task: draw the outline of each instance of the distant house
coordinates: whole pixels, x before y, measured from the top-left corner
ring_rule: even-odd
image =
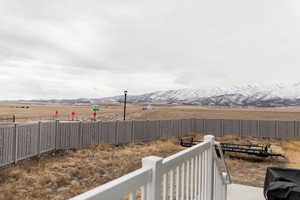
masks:
[[[149,110],[153,109],[152,105],[150,104],[149,104],[145,106],[141,109],[144,110]]]

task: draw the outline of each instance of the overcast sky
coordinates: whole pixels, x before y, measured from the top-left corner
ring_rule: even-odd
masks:
[[[201,88],[209,86],[226,86],[257,83],[264,84],[300,82],[300,0],[139,0],[0,0],[0,99],[60,98],[101,97],[121,94],[124,89],[128,90],[130,95],[159,90],[187,88]]]

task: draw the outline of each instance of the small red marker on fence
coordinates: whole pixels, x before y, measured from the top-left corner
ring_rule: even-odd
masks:
[[[59,113],[57,112],[59,111],[55,111],[54,115],[54,119],[57,119]]]
[[[93,120],[96,121],[96,114],[97,116],[96,112],[93,112]]]
[[[72,121],[74,121],[74,118],[76,114],[75,112],[71,112],[72,117]]]

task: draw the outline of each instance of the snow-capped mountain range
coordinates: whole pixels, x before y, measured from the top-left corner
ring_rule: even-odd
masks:
[[[266,107],[295,106],[300,106],[300,81],[299,83],[287,85],[288,84],[279,84],[268,86],[255,84],[255,85],[236,86],[225,88],[226,87],[221,87],[198,89],[185,89],[161,91],[153,92],[140,95],[132,95],[128,94],[128,102],[133,103],[173,103],[193,105],[212,106],[223,106],[238,107],[243,106]],[[117,96],[102,98],[101,101],[119,102],[123,102],[125,96]]]

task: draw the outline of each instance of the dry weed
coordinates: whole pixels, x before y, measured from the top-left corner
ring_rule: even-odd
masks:
[[[31,160],[25,161],[18,165],[2,169],[0,173],[0,199],[57,199],[55,200],[67,199],[88,190],[121,176],[141,167],[141,159],[146,156],[153,155],[164,157],[184,149],[178,145],[176,139],[170,140],[160,140],[149,143],[141,143],[116,146],[112,145],[100,145],[74,151],[59,152],[57,156],[45,155],[38,160]]]

